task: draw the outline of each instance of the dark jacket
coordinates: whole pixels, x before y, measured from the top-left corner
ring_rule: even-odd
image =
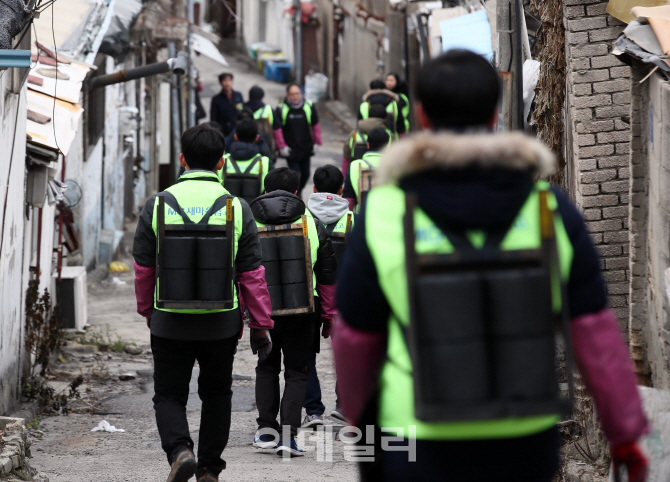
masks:
[[[229,136],[225,138],[226,153],[231,154],[237,160],[246,160],[251,158],[254,154],[248,158],[237,157],[240,153],[241,145],[248,146],[243,149],[249,149],[250,145],[256,146],[257,152],[266,157],[271,157],[270,151],[269,147],[262,134],[259,134],[259,139],[253,144],[236,141],[234,137],[235,131],[234,129]]]
[[[393,173],[402,189],[416,194],[419,207],[440,227],[482,229],[508,226],[516,216],[526,200],[533,185],[533,177],[538,171],[520,159],[519,153],[528,153],[534,146],[525,138],[510,135],[508,141],[487,143],[474,139],[449,146],[448,138],[443,144],[435,144],[441,137],[424,135],[395,145],[396,153],[391,147],[382,158],[379,170],[380,183],[386,173]],[[337,296],[338,307],[343,318],[352,327],[367,331],[385,332],[388,327],[389,305],[379,285],[376,269],[365,238],[366,211],[364,203],[350,237],[340,271]],[[568,308],[571,318],[600,311],[606,306],[606,294],[598,257],[580,213],[557,188],[553,187],[558,203],[558,209],[574,250],[571,272],[567,287]],[[406,160],[419,158],[421,150],[430,150],[433,156],[432,161],[418,169]],[[520,147],[514,149],[514,142],[522,143]]]
[[[154,309],[151,320],[151,333],[156,336],[173,339],[194,340],[202,340],[224,338],[235,335],[224,331],[229,327],[240,327],[231,321],[231,317],[240,317],[239,310],[207,314],[199,314],[196,321],[193,314],[172,313]],[[253,215],[248,205],[243,199],[239,199],[242,206],[243,222],[242,234],[239,240],[235,261],[235,268],[237,273],[251,271],[259,267],[261,263],[260,245],[258,239],[257,229]],[[156,195],[152,195],[147,201],[140,214],[133,244],[133,257],[138,265],[146,267],[156,267],[156,236],[152,228],[153,211]],[[184,182],[208,182],[192,180]]]
[[[224,135],[227,136],[232,132],[236,124],[237,116],[243,105],[243,98],[241,93],[233,90],[232,94],[232,98],[228,98],[223,91],[212,98],[210,113],[210,121],[215,122],[221,125]]]
[[[306,211],[305,202],[299,197],[285,191],[278,190],[263,195],[255,199],[250,205],[252,213],[257,221],[264,224],[274,225],[292,223],[299,219]],[[319,243],[317,254],[317,259],[314,265],[314,272],[316,276],[317,283],[323,285],[333,285],[337,279],[337,260],[332,245],[325,227],[315,218]]]

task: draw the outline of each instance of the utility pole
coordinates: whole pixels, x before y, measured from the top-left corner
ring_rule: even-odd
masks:
[[[521,0],[503,0],[497,2],[498,63],[498,69],[503,79],[503,109],[505,130],[524,130],[523,107],[523,56],[522,52],[523,44],[522,40],[523,10]]]
[[[301,0],[293,0],[295,11],[295,36],[296,44],[295,48],[296,52],[296,81],[299,86],[303,86],[303,60],[302,37],[302,17]]]
[[[192,27],[194,23],[194,13],[193,0],[187,0],[186,6],[187,14],[187,19],[189,23],[188,27],[187,42],[186,50],[188,54],[188,82],[187,91],[188,95],[186,107],[187,107],[187,127],[192,127],[196,125],[195,106],[195,70],[193,60],[193,48]]]

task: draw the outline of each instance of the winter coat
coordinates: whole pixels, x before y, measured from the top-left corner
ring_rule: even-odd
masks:
[[[398,134],[402,134],[406,132],[404,117],[401,111],[401,106],[399,102],[399,96],[390,90],[384,89],[372,89],[365,93],[362,99],[364,103],[366,102],[370,104],[380,104],[386,107],[391,103],[395,101],[396,105],[397,114],[395,129],[393,125],[387,125],[387,127]],[[358,119],[362,121],[362,115],[359,108]]]
[[[234,130],[237,120],[237,116],[243,105],[243,98],[241,93],[237,91],[232,91],[232,98],[228,98],[223,91],[212,98],[210,113],[210,121],[215,122],[221,125],[224,136],[228,136]]]

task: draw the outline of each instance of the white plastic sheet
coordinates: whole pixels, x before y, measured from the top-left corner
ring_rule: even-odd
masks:
[[[305,76],[305,95],[306,99],[312,102],[318,102],[326,96],[328,87],[328,77],[321,73],[315,73],[311,72]]]
[[[93,432],[99,431],[112,432],[125,432],[125,430],[123,429],[118,429],[110,424],[106,420],[102,420],[96,427],[91,430]]]

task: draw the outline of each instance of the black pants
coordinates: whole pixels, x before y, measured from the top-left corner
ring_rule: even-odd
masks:
[[[154,385],[155,394],[153,398],[158,430],[161,438],[162,448],[166,452],[169,464],[176,450],[184,446],[193,447],[193,441],[190,436],[186,412],[192,370],[196,359],[199,363],[198,394],[202,402],[201,420],[197,455],[199,468],[205,468],[218,475],[227,465],[221,456],[228,441],[231,421],[232,373],[234,354],[237,342],[237,336],[225,339],[202,341],[185,341],[162,338],[152,335],[151,344],[154,361]]]
[[[555,428],[529,436],[496,440],[450,441],[417,441],[416,448],[417,457],[415,462],[409,462],[407,452],[395,451],[385,451],[381,454],[381,473],[376,476],[370,474],[362,479],[366,481],[381,480],[385,482],[404,481],[511,482],[552,482],[559,466],[559,430]],[[407,446],[407,440],[401,443],[389,442],[390,446],[398,445]]]
[[[298,191],[298,196],[300,196],[303,189],[310,178],[311,170],[310,164],[311,158],[310,156],[301,156],[295,158],[291,157],[287,159],[287,163],[289,168],[297,172],[300,176],[300,183]]]
[[[271,353],[263,363],[259,363],[256,368],[256,402],[259,414],[257,421],[259,428],[271,428],[277,430],[281,434],[283,426],[290,426],[291,439],[295,437],[301,424],[302,408],[305,396],[308,379],[309,363],[313,348],[313,332],[315,325],[314,316],[303,316],[289,319],[276,320],[274,328],[270,332],[273,345]],[[280,393],[279,377],[281,370],[282,352],[284,356],[284,373],[285,385],[283,398]],[[280,423],[277,422],[277,414],[280,414]]]

